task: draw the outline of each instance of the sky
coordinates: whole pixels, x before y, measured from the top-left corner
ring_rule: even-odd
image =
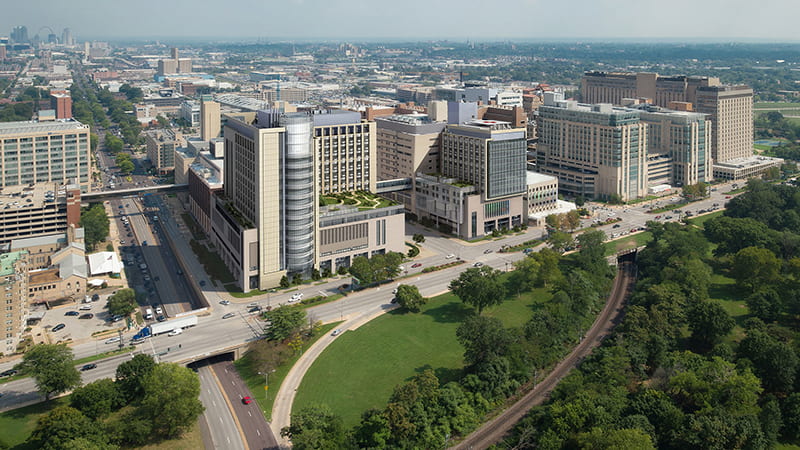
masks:
[[[49,27],[60,37],[63,28],[70,28],[75,39],[120,39],[163,40],[169,38],[243,40],[257,38],[269,40],[394,40],[417,41],[436,39],[491,41],[508,39],[527,40],[587,40],[644,39],[796,42],[800,40],[796,25],[800,12],[800,0],[566,0],[547,2],[536,0],[241,0],[224,1],[214,0],[0,0],[0,36],[9,35],[13,26],[26,25],[31,38],[38,33],[44,39],[49,32],[42,27]]]

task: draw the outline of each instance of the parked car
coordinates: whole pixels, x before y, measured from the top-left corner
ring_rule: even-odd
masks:
[[[446,259],[450,259],[454,258],[455,255],[453,254],[448,254],[446,257]]]
[[[90,310],[92,309],[92,305],[90,304],[84,304],[78,308],[80,309],[78,310],[87,311],[85,310]]]
[[[165,316],[161,315],[160,315],[155,319],[159,322],[162,322],[166,320]]]
[[[493,250],[491,249],[487,249],[482,253],[487,254],[492,253]]]
[[[81,314],[77,311],[67,311],[65,314],[65,316],[77,316]]]
[[[55,325],[51,330],[52,332],[56,332],[61,330],[65,328],[67,326],[63,323],[62,323]]]
[[[474,267],[480,267],[484,265],[482,262],[478,261],[473,264]]]
[[[222,319],[226,319],[231,318],[235,316],[235,313],[231,313],[233,312],[229,313],[228,313],[222,316]]]
[[[91,319],[95,316],[94,315],[93,313],[86,313],[88,314],[83,314],[78,318],[81,319]]]

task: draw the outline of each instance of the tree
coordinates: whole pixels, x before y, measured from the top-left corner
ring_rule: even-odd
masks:
[[[139,411],[152,423],[154,433],[162,437],[176,437],[193,424],[205,409],[199,399],[200,385],[198,375],[190,369],[173,363],[161,363],[156,365],[150,373],[144,377],[144,394]]]
[[[793,349],[788,345],[775,339],[763,331],[757,330],[749,330],[747,336],[741,342],[739,348],[739,354],[751,361],[753,370],[761,380],[764,387],[768,392],[781,393],[791,392],[797,373],[799,363],[798,358]]]
[[[134,290],[129,288],[125,288],[117,291],[117,293],[109,297],[106,305],[109,310],[110,314],[114,315],[127,316],[136,310],[137,306],[136,299],[136,295]]]
[[[705,300],[697,303],[692,307],[688,316],[688,321],[689,327],[693,341],[705,350],[711,349],[720,339],[728,334],[732,330],[735,325],[735,321],[720,304],[709,300]]]
[[[583,233],[577,236],[577,241],[580,248],[576,260],[581,268],[592,273],[599,275],[604,275],[608,274],[608,265],[605,258],[605,246],[604,242],[606,237],[604,232],[600,230],[592,230]]]
[[[590,432],[580,433],[577,438],[579,448],[589,450],[607,449],[624,450],[642,450],[655,449],[652,439],[647,433],[639,429],[615,429],[593,428]]]
[[[102,204],[95,204],[88,209],[82,212],[80,220],[80,226],[84,228],[85,238],[85,243],[89,248],[93,248],[96,244],[105,240],[109,232],[109,220],[105,210]]]
[[[796,442],[800,439],[800,393],[793,393],[783,400],[781,407],[781,411],[783,422],[782,435],[785,439]]]
[[[268,318],[272,324],[266,333],[267,339],[278,341],[282,341],[299,332],[303,327],[306,321],[306,312],[302,309],[284,305],[273,309],[268,314]]]
[[[95,420],[105,416],[116,410],[125,404],[125,398],[121,395],[115,382],[108,378],[103,378],[78,388],[74,390],[70,397],[70,405],[78,410],[91,419]]]
[[[144,393],[144,380],[152,371],[156,364],[154,360],[151,356],[144,354],[137,354],[131,360],[123,362],[117,367],[115,376],[119,391],[129,402],[136,400],[141,399]]]
[[[412,238],[414,242],[419,244],[425,242],[425,236],[419,233],[415,233]]]
[[[135,167],[134,163],[130,160],[124,160],[118,164],[118,167],[121,173],[126,174],[126,175],[131,173],[134,171]]]
[[[574,239],[572,235],[565,232],[557,231],[549,234],[547,241],[550,246],[554,250],[559,253],[563,253],[574,246]]]
[[[107,440],[100,427],[76,409],[68,406],[59,406],[39,418],[36,426],[27,442],[31,448],[47,450],[60,450],[69,448],[102,449],[108,449],[113,448],[107,445]],[[79,442],[89,445],[84,446],[74,445]]]
[[[465,303],[474,307],[480,316],[484,308],[498,304],[502,302],[505,296],[505,289],[499,277],[500,272],[487,266],[483,266],[478,268],[470,268],[460,274],[458,278],[451,281],[449,288]]]
[[[283,288],[284,289],[289,287],[290,285],[290,283],[288,277],[285,275],[283,275],[280,280],[279,283],[279,287]]]
[[[399,305],[404,308],[412,312],[418,312],[422,306],[424,306],[427,302],[427,298],[423,297],[419,291],[418,287],[415,285],[408,285],[402,284],[398,286],[395,296]]]
[[[81,378],[79,372],[75,369],[72,350],[65,345],[59,344],[39,344],[30,348],[23,356],[22,368],[34,377],[38,389],[48,400],[52,394],[59,394],[73,389],[81,385]]]
[[[765,288],[757,291],[746,298],[747,307],[753,315],[765,322],[774,322],[779,318],[784,309],[784,304],[782,296],[777,293],[774,289],[769,288]]]
[[[731,269],[731,275],[737,282],[737,284],[746,288],[751,292],[755,292],[759,287],[773,285],[778,278],[781,266],[781,262],[772,251],[764,248],[752,247],[747,247],[737,252],[734,257]]]
[[[344,447],[345,439],[345,433],[341,418],[335,415],[327,405],[319,404],[312,404],[291,415],[291,425],[283,428],[281,432],[281,437],[287,437],[292,440],[292,446],[298,450],[311,449],[335,449]]]
[[[473,366],[497,356],[502,356],[506,353],[508,348],[512,341],[510,333],[504,328],[502,323],[498,318],[479,316],[469,316],[464,321],[457,329],[456,334],[458,340],[465,348],[464,358],[468,365]]]
[[[104,141],[105,147],[112,153],[118,153],[122,151],[124,147],[125,142],[114,135],[110,133],[106,133]]]

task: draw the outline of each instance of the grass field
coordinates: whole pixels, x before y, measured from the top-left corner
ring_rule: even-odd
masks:
[[[328,404],[343,420],[347,428],[359,423],[361,413],[370,408],[384,408],[395,386],[428,369],[432,369],[443,383],[459,379],[463,365],[463,349],[456,339],[455,331],[464,318],[473,313],[472,309],[463,305],[453,294],[444,294],[433,299],[417,314],[394,311],[375,319],[356,330],[346,332],[320,356],[307,373],[300,387],[293,407],[294,411],[316,402]],[[550,294],[541,289],[510,299],[498,306],[484,311],[484,315],[497,317],[507,326],[522,326],[530,316],[532,304],[550,299]]]
[[[1,413],[0,414],[0,444],[5,444],[8,448],[12,448],[16,450],[33,450],[33,447],[22,445],[30,435],[35,427],[38,419],[41,415],[45,414],[56,407],[68,404],[68,398],[57,399]]]
[[[645,231],[626,236],[606,243],[606,250],[605,255],[610,256],[622,251],[646,245],[652,238],[652,233]]]
[[[724,210],[720,210],[712,213],[701,215],[703,216],[696,217],[689,220],[689,223],[702,229],[704,228],[704,223],[712,218],[717,217],[723,215]]]

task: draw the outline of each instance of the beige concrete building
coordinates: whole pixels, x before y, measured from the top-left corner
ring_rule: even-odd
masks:
[[[314,269],[336,269],[350,264],[351,257],[393,251],[404,251],[404,244],[395,238],[404,234],[396,228],[402,221],[402,208],[392,207],[361,211],[338,207],[321,212],[318,200],[321,195],[351,191],[371,191],[375,184],[375,123],[361,122],[359,113],[338,112],[308,113],[283,113],[279,111],[260,111],[226,116],[225,129],[224,192],[210,197],[211,236],[221,256],[243,290],[272,288],[279,284],[281,277],[300,275],[308,279]],[[190,176],[190,194],[197,180]]]
[[[581,93],[582,101],[587,104],[608,103],[616,105],[623,105],[623,99],[635,99],[640,98],[649,99],[652,104],[663,107],[669,107],[669,103],[673,101],[695,103],[695,92],[699,87],[720,86],[720,79],[713,77],[681,76],[662,76],[656,73],[604,72],[586,72],[582,80]]]
[[[192,147],[179,147],[175,149],[174,158],[174,179],[176,184],[186,184],[188,180],[188,173],[191,165],[197,157],[197,154]]]
[[[695,106],[697,112],[707,114],[712,123],[711,140],[711,154],[715,163],[753,156],[753,90],[746,86],[714,86],[697,88]]]
[[[201,101],[200,110],[201,139],[204,141],[209,141],[219,135],[221,127],[221,120],[220,103],[205,99]]]
[[[82,192],[90,192],[91,186],[90,127],[70,119],[44,122],[12,122],[0,123],[0,154],[2,161],[0,168],[0,188],[16,186],[26,186],[33,183],[55,182],[60,183],[74,182],[78,184]]]
[[[88,275],[87,264],[83,244],[73,243],[50,256],[50,266],[46,268],[28,271],[28,300],[31,304],[44,303],[64,299],[78,300],[83,299],[86,293],[86,287]]]
[[[316,168],[320,195],[332,193],[362,191],[375,192],[377,178],[376,137],[376,123],[363,121],[359,112],[340,110],[326,110],[315,112],[311,115],[313,127],[313,145],[316,158]]]
[[[3,308],[4,316],[3,325],[4,347],[2,353],[7,355],[15,352],[20,335],[24,331],[28,314],[28,284],[27,251],[18,251],[0,254],[0,287],[4,295]]]
[[[703,114],[680,111],[660,110],[649,111],[644,109],[640,115],[642,122],[648,125],[647,144],[648,186],[667,184],[675,186],[691,185],[700,182],[710,182],[712,178],[711,137],[712,122]]]
[[[148,159],[159,174],[165,175],[173,171],[175,167],[175,150],[186,145],[184,140],[182,134],[171,129],[160,129],[151,131],[145,132],[146,150]]]
[[[188,205],[189,211],[198,223],[205,234],[210,235],[212,231],[211,220],[212,197],[223,190],[222,172],[223,159],[219,159],[213,158],[211,154],[205,153],[200,155],[190,167],[187,176],[187,183],[189,188]]]
[[[527,196],[526,194],[527,212],[529,217],[556,209],[558,201],[558,178],[552,176],[530,171],[526,171]]]
[[[647,195],[647,127],[640,119],[640,112],[632,109],[615,107],[609,104],[588,105],[564,100],[561,94],[545,93],[545,104],[539,108],[539,142],[537,148],[537,163],[539,172],[558,177],[561,192],[574,196],[582,196],[587,199],[604,198],[617,194],[624,202]]]
[[[171,58],[158,60],[157,74],[162,76],[165,75],[179,73],[188,73],[192,72],[192,62],[191,58],[179,58],[179,53],[177,48],[171,48]]]

